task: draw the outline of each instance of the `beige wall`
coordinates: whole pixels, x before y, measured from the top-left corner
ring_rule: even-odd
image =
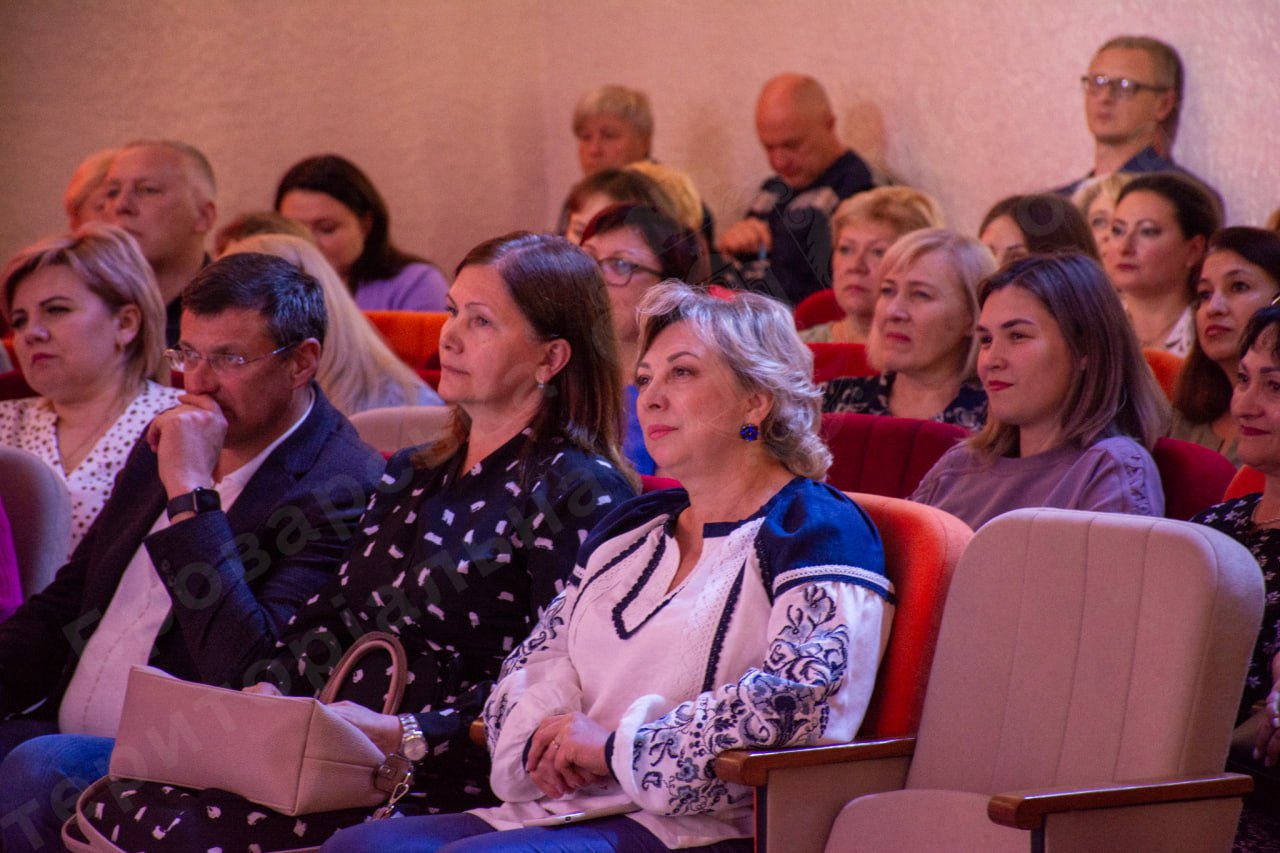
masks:
[[[737,217],[767,168],[754,137],[750,112],[761,81],[783,69],[806,71],[825,81],[836,104],[843,136],[876,164],[940,197],[954,226],[972,230],[988,205],[1004,194],[1046,187],[1084,173],[1092,156],[1076,82],[1097,43],[1117,32],[1149,33],[1177,45],[1188,68],[1187,104],[1176,152],[1178,160],[1222,189],[1232,223],[1259,223],[1280,199],[1280,4],[1272,0],[1223,0],[1217,4],[1144,0],[977,0],[814,0],[805,3],[776,0],[418,0],[205,0],[2,0],[0,12],[0,256],[64,225],[60,201],[66,178],[80,159],[93,150],[140,136],[169,136],[193,142],[207,151],[220,177],[220,219],[269,204],[278,175],[301,156],[322,151],[343,152],[365,168],[389,200],[396,241],[451,268],[474,242],[515,227],[545,228],[578,171],[567,119],[580,92],[603,81],[646,88],[657,112],[656,155],[692,172],[722,224]]]

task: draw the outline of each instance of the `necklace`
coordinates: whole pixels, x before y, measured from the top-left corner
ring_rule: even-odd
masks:
[[[1160,331],[1157,335],[1147,339],[1142,339],[1139,341],[1141,348],[1163,348],[1169,336],[1182,318],[1181,312],[1177,317]]]
[[[64,452],[61,447],[61,441],[59,437],[59,453],[65,473],[69,475],[76,469],[83,460],[80,454],[92,448],[97,441],[107,432],[112,424],[121,416],[128,406],[128,401],[122,404],[117,402],[107,410],[106,414],[86,437],[82,439],[70,450]],[[68,462],[73,462],[73,465],[68,466]]]

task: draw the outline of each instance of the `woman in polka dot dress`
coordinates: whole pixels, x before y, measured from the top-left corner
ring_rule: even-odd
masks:
[[[38,397],[0,402],[0,444],[27,450],[45,461],[66,483],[72,497],[71,542],[56,544],[70,555],[109,498],[116,476],[141,432],[156,414],[174,405],[180,391],[150,381],[162,368],[165,320],[163,301],[152,272],[135,241],[125,231],[109,225],[89,224],[72,233],[49,239],[25,249],[10,261],[3,274],[3,308],[13,330],[13,342],[21,370]]]
[[[378,714],[388,684],[385,660],[359,664],[337,709],[386,751],[417,759],[415,791],[399,803],[409,814],[460,810],[492,803],[486,751],[470,743],[467,730],[479,713],[505,656],[520,644],[547,604],[562,590],[589,530],[634,491],[619,454],[622,394],[607,295],[595,264],[587,255],[557,236],[516,234],[482,243],[464,259],[449,295],[449,317],[442,331],[440,395],[456,409],[451,434],[434,445],[403,450],[391,459],[335,581],[302,608],[284,632],[277,658],[256,665],[244,676],[250,690],[314,696],[353,639],[373,629],[397,633],[408,652],[410,677],[399,716]],[[145,783],[127,798],[106,797],[95,824],[127,850],[275,850],[318,844],[338,828],[367,819],[368,808],[288,817],[221,792],[193,792]],[[129,801],[148,804],[144,820],[136,822]]]

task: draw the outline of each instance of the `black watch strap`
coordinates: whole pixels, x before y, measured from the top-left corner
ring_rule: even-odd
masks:
[[[171,520],[177,515],[187,512],[198,514],[215,511],[221,509],[219,493],[212,489],[197,487],[192,491],[175,497],[169,501],[166,506],[167,517]]]

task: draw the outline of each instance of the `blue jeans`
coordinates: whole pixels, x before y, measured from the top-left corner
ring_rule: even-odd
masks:
[[[609,817],[552,828],[532,828],[498,831],[479,818],[467,813],[418,817],[406,817],[370,822],[339,831],[321,849],[321,853],[477,853],[611,853],[663,853],[669,849],[639,824],[624,817]],[[752,839],[734,839],[695,849],[689,853],[751,853]]]
[[[22,851],[62,851],[60,832],[62,824],[74,811],[79,795],[90,783],[107,774],[113,739],[83,735],[45,734],[32,730],[27,739],[19,741],[17,723],[27,724],[33,721],[19,720],[0,724],[0,749],[10,747],[0,763],[0,847],[6,853]],[[44,731],[57,730],[52,722],[44,724]]]

